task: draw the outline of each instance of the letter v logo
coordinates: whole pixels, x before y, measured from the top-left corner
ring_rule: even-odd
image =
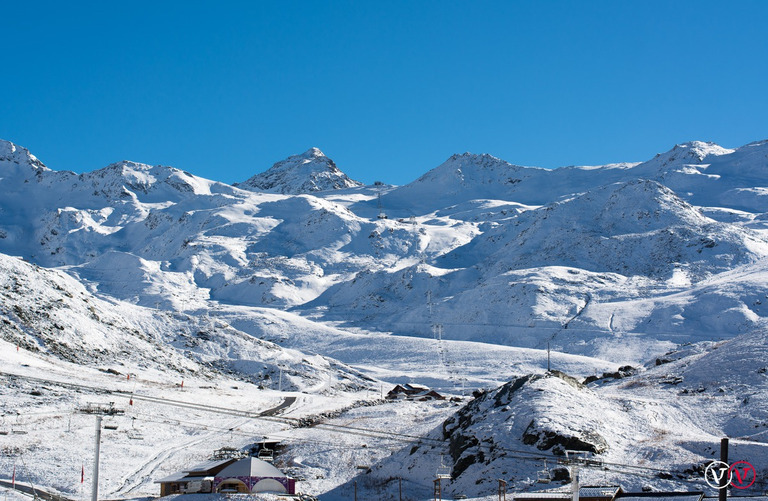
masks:
[[[731,472],[728,464],[721,461],[714,461],[707,466],[704,473],[705,479],[709,486],[718,489],[724,488],[730,483],[731,477],[730,478]],[[722,481],[726,473],[728,476],[728,481],[724,483]]]

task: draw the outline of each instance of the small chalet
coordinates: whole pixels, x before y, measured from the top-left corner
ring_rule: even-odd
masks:
[[[391,400],[414,400],[418,401],[439,400],[444,400],[444,397],[435,391],[423,386],[409,384],[397,385],[387,393],[386,399]]]
[[[289,494],[295,494],[295,479],[288,477],[271,464],[253,457],[248,457],[243,459],[230,459],[206,462],[191,469],[174,474],[157,481],[161,486],[160,496],[184,493],[256,493],[265,492]]]

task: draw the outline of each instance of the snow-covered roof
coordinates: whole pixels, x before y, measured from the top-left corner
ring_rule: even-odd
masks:
[[[163,483],[176,482],[186,477],[186,472],[177,472],[165,477],[157,480],[153,483]]]
[[[513,494],[515,499],[572,499],[572,492],[563,488],[558,490],[550,490],[534,492],[520,493]],[[597,498],[602,497],[613,498],[620,490],[620,486],[585,486],[579,488],[579,498]]]
[[[200,463],[191,468],[183,471],[189,473],[206,472],[221,466],[231,461],[231,459],[226,459],[222,460],[212,460]]]
[[[571,493],[565,491],[559,492],[553,492],[537,492],[517,493],[513,495],[514,499],[571,499]]]
[[[267,462],[258,459],[253,457],[249,457],[236,462],[220,471],[216,476],[221,478],[236,477],[286,477],[283,473],[275,467]]]
[[[613,497],[619,492],[620,488],[619,486],[584,486],[579,489],[579,496],[583,498],[586,497],[592,498],[597,497]]]
[[[703,492],[645,492],[643,493],[630,493],[622,494],[616,498],[625,501],[646,501],[650,500],[657,501],[701,501],[703,497]]]
[[[764,501],[768,500],[768,495],[758,496],[733,496],[729,494],[727,499],[734,501]],[[703,501],[720,499],[718,497],[714,497],[704,496]]]

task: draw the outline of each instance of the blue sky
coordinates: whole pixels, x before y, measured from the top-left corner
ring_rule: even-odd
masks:
[[[194,2],[40,2],[31,0],[4,4],[0,40],[4,56],[0,90],[0,137],[24,145],[54,170],[90,171],[122,159],[175,166],[204,177],[227,182],[241,181],[291,155],[317,145],[355,180],[407,184],[456,152],[490,153],[513,163],[546,167],[646,160],[680,142],[705,139],[731,148],[768,137],[768,35],[768,1],[679,1],[333,2]]]

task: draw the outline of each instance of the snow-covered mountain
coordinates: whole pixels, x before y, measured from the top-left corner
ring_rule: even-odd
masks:
[[[294,194],[308,193],[362,186],[362,183],[351,179],[338,168],[334,162],[319,149],[313,147],[302,154],[291,156],[275,164],[265,172],[255,175],[243,182],[234,185],[244,189],[274,193],[289,194]]]
[[[517,166],[487,154],[479,155],[467,153],[453,156],[415,181],[391,191],[383,197],[385,205],[399,211],[419,214],[478,199],[498,199],[532,205],[544,205],[576,193],[584,192],[603,185],[640,179],[654,180],[675,191],[679,197],[698,206],[719,207],[763,213],[768,209],[761,188],[768,184],[768,171],[766,164],[768,141],[755,142],[736,149],[726,149],[712,143],[695,141],[678,145],[644,163],[623,163],[600,166],[573,166],[551,169]]]
[[[347,322],[363,328],[432,337],[435,324],[442,324],[444,337],[540,348],[550,338],[568,339],[569,351],[590,354],[600,352],[603,342],[631,329],[658,339],[695,319],[658,299],[694,292],[705,279],[717,284],[717,275],[742,270],[762,274],[759,265],[768,252],[763,214],[750,208],[768,179],[768,143],[754,143],[732,151],[699,141],[682,145],[645,163],[548,170],[515,166],[489,155],[456,155],[408,186],[336,189],[294,195],[253,192],[198,178],[181,170],[124,161],[90,173],[78,174],[49,170],[25,149],[3,142],[0,250],[46,266],[61,266],[104,294],[140,305],[188,311],[210,311],[219,304],[291,309],[315,319]],[[278,192],[312,181],[319,165],[329,173],[333,163],[316,148],[269,169],[283,181],[273,186]],[[763,325],[765,315],[752,304],[723,299],[739,320],[733,327],[737,333]],[[578,326],[590,332],[575,340],[562,330]],[[727,338],[726,322],[717,322],[710,336]],[[383,210],[392,217],[381,220],[374,209],[382,192]],[[677,191],[661,183],[672,179]],[[698,340],[700,329],[689,333]]]
[[[0,140],[0,335],[6,362],[22,372],[26,366],[57,366],[71,378],[81,366],[86,374],[151,372],[156,380],[190,378],[205,383],[302,392],[302,403],[290,412],[313,423],[322,409],[328,419],[380,423],[386,413],[368,395],[391,382],[421,382],[448,394],[483,389],[462,411],[448,403],[420,407],[422,429],[433,448],[373,449],[365,460],[377,463],[371,488],[402,475],[431,476],[443,457],[453,471],[452,492],[481,496],[482,479],[495,475],[526,489],[544,464],[510,464],[504,450],[552,455],[551,437],[582,440],[607,462],[662,461],[675,478],[652,478],[665,488],[694,475],[721,433],[764,444],[759,401],[765,394],[760,363],[768,305],[768,140],[729,150],[710,143],[688,142],[645,162],[551,169],[518,166],[488,155],[458,154],[407,186],[363,186],[347,177],[317,148],[291,157],[236,187],[205,179],[175,168],[124,161],[84,174],[51,170],[22,147]],[[337,470],[326,480],[332,458],[310,467],[307,452],[319,453],[312,430],[305,430],[308,443],[292,443],[290,457],[297,469],[316,472],[312,487],[347,499],[350,475]],[[549,346],[554,367],[580,379],[633,366],[620,380],[604,378],[586,385],[552,373],[543,376]],[[394,425],[406,431],[415,410],[399,402]],[[690,417],[709,397],[718,407],[707,422]],[[9,386],[2,395],[32,408],[36,403]],[[714,377],[706,369],[733,359],[734,372]],[[642,481],[617,473],[610,478],[642,488]],[[742,448],[764,462],[761,444]],[[721,397],[720,393],[747,395],[747,401]],[[638,436],[643,446],[635,451],[630,445]],[[689,429],[677,443],[671,437]]]

